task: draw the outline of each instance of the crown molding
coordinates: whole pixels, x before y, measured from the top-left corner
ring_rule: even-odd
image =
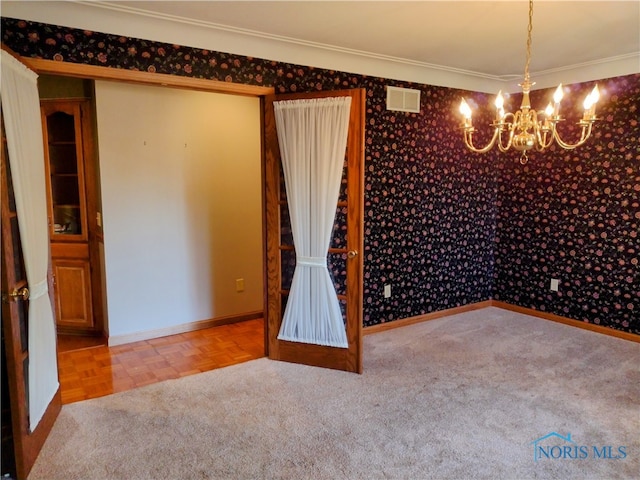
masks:
[[[2,1],[2,16],[169,43],[259,58],[263,59],[416,83],[489,93],[494,93],[500,90],[510,93],[520,92],[518,76],[494,76],[406,59],[311,42],[213,23],[154,13],[109,2],[91,2],[82,0],[67,2],[24,2]],[[537,89],[550,87],[562,82],[567,84],[640,72],[640,53],[586,64],[569,66],[552,71],[532,72],[531,77],[535,80]]]
[[[631,54],[601,59],[597,61],[571,65],[565,67],[532,73],[531,78],[537,82],[534,89],[539,89],[555,87],[561,83],[565,84],[594,81],[609,78],[640,73],[640,52],[635,52]]]

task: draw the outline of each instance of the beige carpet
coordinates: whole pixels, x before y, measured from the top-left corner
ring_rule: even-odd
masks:
[[[65,406],[33,469],[30,479],[427,479],[536,479],[640,478],[640,344],[494,308],[489,308],[366,336],[363,376],[263,359],[110,396]],[[534,460],[534,440],[553,434],[537,444],[550,456]],[[597,458],[619,455],[623,447],[624,458]]]

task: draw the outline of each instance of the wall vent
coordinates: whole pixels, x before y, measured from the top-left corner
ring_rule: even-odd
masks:
[[[387,87],[387,110],[409,112],[416,113],[420,113],[420,90],[388,86]]]

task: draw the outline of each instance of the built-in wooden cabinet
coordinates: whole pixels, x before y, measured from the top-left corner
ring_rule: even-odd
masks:
[[[41,100],[41,107],[47,188],[49,227],[53,271],[55,286],[56,319],[59,333],[98,334],[102,332],[101,316],[99,312],[99,263],[96,250],[99,231],[96,206],[94,139],[92,128],[91,103],[87,100],[63,99],[59,100]]]

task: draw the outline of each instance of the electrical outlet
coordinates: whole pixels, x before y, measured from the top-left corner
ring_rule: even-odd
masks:
[[[552,291],[556,291],[556,293],[559,289],[559,279],[556,279],[552,278],[550,282],[550,290]]]
[[[391,286],[390,284],[386,284],[385,286],[384,284],[384,298],[390,298],[391,296]]]
[[[244,281],[244,279],[243,278],[239,278],[237,279],[236,280],[236,291],[239,292],[243,292],[245,288]]]

